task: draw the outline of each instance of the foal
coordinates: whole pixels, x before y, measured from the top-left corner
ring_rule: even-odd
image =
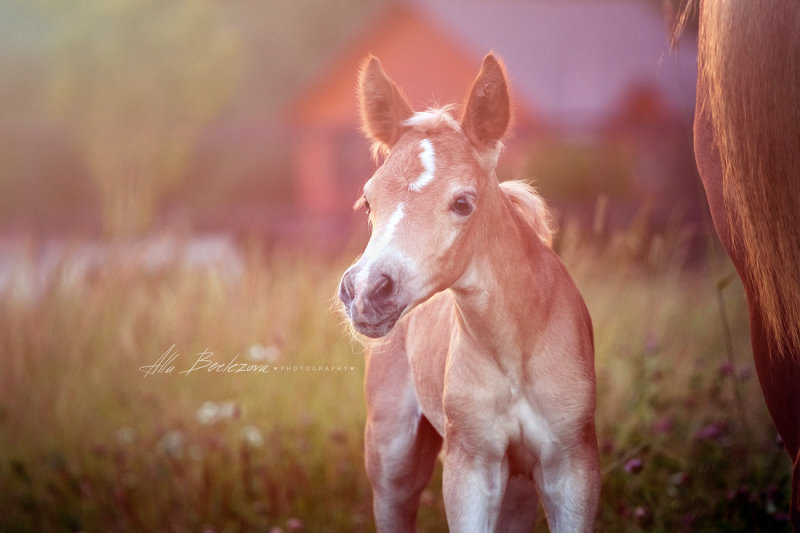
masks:
[[[489,54],[473,84],[460,122],[445,109],[415,113],[374,56],[367,59],[360,74],[359,89],[363,129],[386,159],[363,189],[363,204],[373,231],[362,257],[344,273],[338,293],[354,329],[367,337],[384,339],[368,342],[365,392],[368,410],[365,434],[367,472],[373,488],[375,518],[379,532],[414,531],[420,493],[428,482],[443,444],[443,491],[449,529],[458,532],[533,530],[540,495],[552,532],[592,531],[599,494],[600,475],[594,419],[595,383],[592,327],[589,314],[575,285],[552,249],[543,201],[520,182],[499,183],[494,170],[511,112],[503,67]]]

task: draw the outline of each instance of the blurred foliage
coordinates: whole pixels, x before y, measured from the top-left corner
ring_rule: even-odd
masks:
[[[0,162],[0,227],[44,231],[96,231],[99,205],[102,201],[107,233],[135,232],[147,227],[156,207],[163,216],[165,206],[193,209],[206,221],[210,204],[220,213],[260,207],[268,211],[288,199],[291,189],[286,159],[290,140],[278,125],[283,104],[312,79],[335,49],[360,27],[382,0],[348,0],[331,5],[325,0],[299,0],[295,2],[253,2],[249,0],[159,2],[151,0],[110,1],[0,0]],[[113,216],[114,201],[136,212]]]
[[[48,52],[46,37],[51,30],[50,26],[37,17],[35,11],[22,0],[0,0],[0,73],[0,120],[3,124],[22,123],[36,115],[44,85],[42,81],[46,69]]]
[[[240,44],[236,33],[220,24],[216,2],[197,0],[162,2],[155,0],[133,0],[52,2],[43,0],[40,6],[57,21],[53,41],[56,58],[48,97],[50,107],[72,132],[99,189],[104,229],[111,238],[128,237],[144,232],[151,223],[160,197],[184,175],[191,148],[205,125],[218,113],[232,93],[239,68]]]
[[[173,212],[184,208],[190,225],[219,219],[216,228],[230,229],[229,218],[248,209],[280,217],[279,210],[291,196],[289,149],[292,138],[281,128],[280,113],[290,99],[314,80],[324,66],[390,0],[298,0],[293,2],[238,0],[215,2],[211,0],[158,2],[153,0],[0,0],[0,229],[96,233],[102,217],[107,234],[135,233],[147,229],[156,213],[158,226],[181,217]],[[685,0],[638,0],[667,15]]]
[[[582,144],[552,140],[538,143],[531,151],[526,174],[536,177],[536,185],[542,195],[550,200],[559,201],[570,199],[577,201],[594,201],[600,193],[616,197],[628,195],[632,186],[634,158],[631,147],[621,143]]]

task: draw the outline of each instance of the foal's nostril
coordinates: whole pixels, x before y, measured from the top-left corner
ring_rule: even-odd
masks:
[[[339,297],[343,304],[347,306],[351,303],[353,299],[354,289],[353,284],[352,277],[348,271],[343,277],[340,285],[339,292]]]
[[[387,300],[392,294],[394,290],[394,282],[391,277],[385,274],[382,274],[378,281],[369,293],[370,298],[379,301]]]

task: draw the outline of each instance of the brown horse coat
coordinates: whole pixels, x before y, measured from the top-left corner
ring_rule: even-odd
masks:
[[[800,1],[786,0],[763,2],[742,1],[701,2],[697,98],[695,117],[695,155],[717,233],[743,281],[749,308],[753,357],[766,404],[793,463],[791,517],[794,530],[800,531],[800,152]]]

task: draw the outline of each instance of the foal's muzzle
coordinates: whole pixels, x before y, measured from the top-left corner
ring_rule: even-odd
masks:
[[[356,285],[356,274],[351,267],[343,276],[339,289],[339,297],[352,324],[359,333],[374,338],[385,336],[392,328],[404,310],[405,306],[399,302],[399,295],[398,284],[394,277],[384,272],[371,273],[366,281]]]

